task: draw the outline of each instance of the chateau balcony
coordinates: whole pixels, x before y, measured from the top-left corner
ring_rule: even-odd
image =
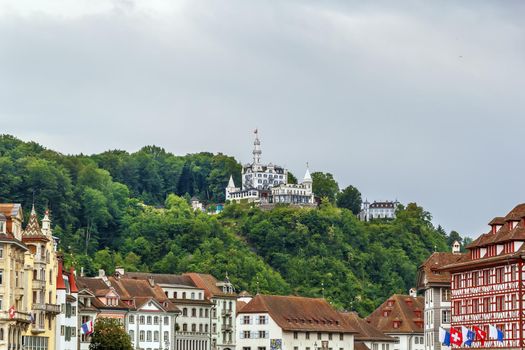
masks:
[[[231,331],[233,330],[233,326],[230,324],[222,324],[221,326],[221,330],[224,331]]]
[[[30,322],[31,324],[31,316],[29,313],[23,312],[15,311],[15,314],[13,318],[10,318],[9,315],[8,311],[2,311],[4,312],[0,312],[0,321],[15,321],[29,324]]]
[[[44,304],[40,303],[37,303],[33,304],[33,310],[38,311],[44,311],[47,313],[55,314],[59,314],[61,312],[61,308],[60,305],[47,303]]]
[[[44,256],[39,255],[35,255],[34,258],[34,262],[38,264],[45,264],[49,263],[49,258],[47,258]]]
[[[37,290],[41,290],[45,288],[46,283],[45,280],[34,279],[32,282],[32,288]]]
[[[42,333],[46,331],[45,326],[45,324],[33,324],[31,328],[31,332],[34,334],[38,334]]]
[[[209,338],[209,332],[201,332],[183,331],[177,331],[176,334],[177,337],[204,337]]]

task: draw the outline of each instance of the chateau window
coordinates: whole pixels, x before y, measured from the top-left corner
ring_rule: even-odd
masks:
[[[159,331],[154,331],[154,339],[152,339],[156,342],[160,341],[159,340]]]
[[[151,316],[147,316],[147,320],[146,318],[147,322],[148,323],[146,324],[151,325],[152,321],[152,320]]]
[[[164,325],[169,325],[169,318],[170,317],[166,316],[164,318]]]
[[[191,294],[191,298],[192,300],[195,299],[195,294],[193,291]]]
[[[201,307],[199,310],[199,317],[202,318],[203,316],[203,310]]]
[[[143,325],[144,325],[145,321],[145,316],[140,316],[139,321],[140,324]]]
[[[140,331],[139,334],[139,341],[142,342],[145,340],[145,331]]]
[[[151,331],[147,331],[146,336],[146,340],[147,342],[151,342],[152,340],[152,333]]]
[[[155,316],[153,320],[155,321],[153,323],[156,325],[160,324],[159,323],[159,317],[157,316]]]
[[[182,299],[186,299],[186,292],[183,292],[182,295]]]

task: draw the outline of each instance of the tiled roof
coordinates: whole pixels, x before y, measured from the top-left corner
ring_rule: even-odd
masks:
[[[189,287],[197,287],[196,285],[190,277],[185,275],[167,274],[162,274],[142,272],[125,272],[124,277],[134,279],[139,279],[146,280],[151,277],[152,277],[155,283],[164,284],[168,284],[184,286]]]
[[[392,342],[396,342],[396,339],[383,333],[372,325],[364,320],[360,318],[356,312],[344,312],[342,314],[357,332],[354,337],[356,341],[375,341]]]
[[[206,298],[211,298],[216,296],[223,297],[236,297],[236,293],[227,293],[222,291],[222,289],[217,286],[218,281],[215,277],[209,274],[191,273],[187,273],[182,276],[188,276],[193,282],[196,286],[204,290]]]
[[[457,254],[449,252],[435,252],[419,267],[418,276],[418,289],[424,289],[426,285],[435,283],[440,284],[445,284],[450,283],[450,273],[446,271],[441,271],[440,268],[446,265],[458,262],[466,254]]]
[[[133,301],[134,307],[129,307],[132,308],[138,309],[148,301],[153,299],[168,311],[179,311],[177,307],[168,299],[163,290],[158,284],[152,285],[146,280],[129,278],[124,278],[108,277],[109,281],[123,301]]]
[[[421,297],[413,297],[406,295],[394,294],[373,312],[366,320],[375,327],[384,333],[390,334],[423,333],[423,323],[420,318],[422,315],[424,307],[424,299]],[[394,321],[398,321],[399,324],[397,328],[394,327]]]
[[[238,314],[251,313],[268,313],[277,324],[285,331],[308,331],[331,332],[355,333],[355,331],[348,321],[325,300],[321,299],[292,296],[285,296],[263,295],[259,294],[246,305],[242,309]]]
[[[355,342],[354,346],[354,350],[370,350],[370,348],[365,344],[361,342]]]
[[[239,301],[239,299],[236,303],[236,310],[238,314],[246,304],[247,306],[247,303],[243,301]]]

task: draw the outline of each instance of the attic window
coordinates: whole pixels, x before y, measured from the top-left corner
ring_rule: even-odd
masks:
[[[397,328],[396,329],[400,327],[401,321],[399,320],[394,320],[393,323],[393,328]]]
[[[387,306],[392,307],[394,304],[394,300],[388,300],[387,302]]]
[[[383,310],[383,317],[388,317],[390,312],[389,310]]]

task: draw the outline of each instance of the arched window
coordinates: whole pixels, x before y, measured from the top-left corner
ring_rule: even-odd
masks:
[[[191,298],[192,300],[195,299],[195,294],[193,291],[191,294]]]
[[[187,324],[184,323],[183,326],[183,331],[186,332],[187,330]]]
[[[154,324],[157,325],[159,324],[159,318],[160,317],[156,316],[154,318]]]
[[[182,295],[182,299],[186,299],[186,292],[183,292]]]
[[[192,308],[192,317],[197,317],[197,313],[196,308]]]
[[[187,308],[183,308],[182,312],[183,310],[182,314],[183,316],[187,316]]]

